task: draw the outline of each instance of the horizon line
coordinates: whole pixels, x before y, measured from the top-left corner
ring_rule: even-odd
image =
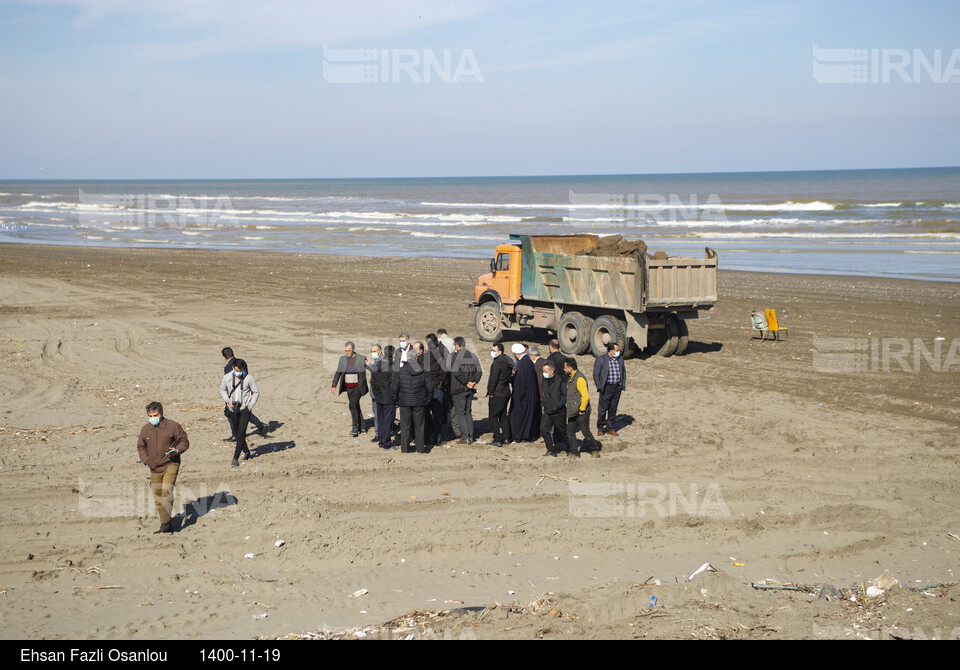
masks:
[[[70,183],[115,181],[120,182],[176,182],[189,181],[193,182],[288,181],[348,181],[379,180],[509,179],[572,177],[633,177],[756,174],[833,172],[919,170],[960,169],[960,165],[942,165],[936,166],[849,168],[830,168],[779,170],[740,170],[701,172],[673,172],[657,173],[649,172],[627,173],[572,173],[492,175],[416,176],[390,176],[306,177],[205,177],[201,178],[191,177],[125,178],[111,177],[89,178],[0,178],[0,183],[7,182],[66,182]]]

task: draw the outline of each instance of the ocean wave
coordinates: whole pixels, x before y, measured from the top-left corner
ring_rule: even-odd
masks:
[[[520,209],[625,210],[646,211],[691,209],[698,210],[755,211],[830,211],[836,209],[836,205],[822,201],[802,202],[789,201],[774,203],[756,203],[688,202],[662,202],[658,200],[649,202],[622,202],[618,201],[608,202],[532,203],[484,203],[438,202],[423,201],[418,204],[422,206],[499,209]]]
[[[820,233],[808,232],[774,232],[691,232],[686,234],[687,237],[718,239],[773,239],[778,238],[801,239],[923,239],[960,240],[960,233],[866,233],[824,232]]]
[[[416,231],[412,231],[407,234],[413,237],[425,238],[448,239],[486,240],[491,241],[498,241],[507,242],[505,236],[466,235],[459,235],[439,233],[435,233]]]

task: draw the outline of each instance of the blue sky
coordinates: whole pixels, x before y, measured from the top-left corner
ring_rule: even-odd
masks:
[[[943,166],[960,164],[960,59],[960,2],[490,2],[430,1],[310,2],[73,0],[0,3],[0,179],[279,178],[650,173]],[[917,49],[931,62],[940,51],[940,72],[957,73],[957,82],[937,83],[908,65],[909,83],[893,72],[887,83],[819,83],[813,76],[813,48],[867,49],[896,62],[902,49],[912,61]],[[374,75],[397,81],[335,83],[336,49],[375,49]],[[427,70],[432,80],[419,82],[393,62],[421,61],[412,71],[423,79],[422,61],[431,55],[441,61],[447,49],[453,64],[462,60],[475,81],[451,81],[450,71]]]

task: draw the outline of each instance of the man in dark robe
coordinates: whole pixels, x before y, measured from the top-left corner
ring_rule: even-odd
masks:
[[[540,401],[535,366],[527,354],[527,349],[525,345],[517,343],[510,349],[517,357],[517,361],[514,367],[512,401],[510,416],[511,431],[513,440],[519,442],[532,442],[539,438]]]

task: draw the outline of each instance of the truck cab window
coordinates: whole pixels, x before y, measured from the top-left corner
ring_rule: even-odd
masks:
[[[498,253],[496,260],[495,269],[497,271],[505,271],[509,270],[509,261],[510,253]]]

